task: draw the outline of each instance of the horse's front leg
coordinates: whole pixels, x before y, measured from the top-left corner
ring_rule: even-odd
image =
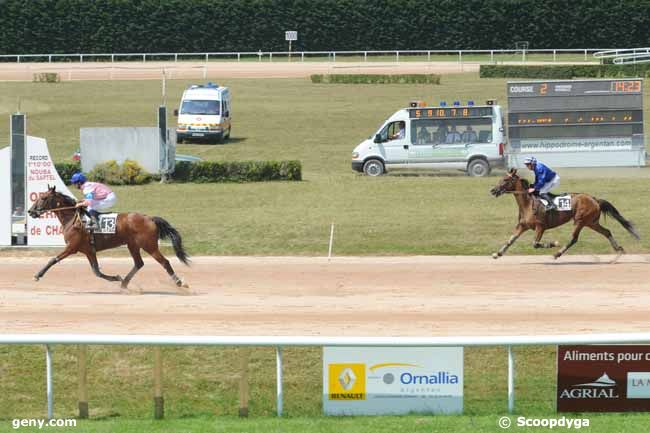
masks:
[[[101,272],[95,252],[91,250],[92,251],[84,251],[90,264],[93,271],[97,277],[104,279],[111,282],[122,281],[122,278],[118,275],[113,276],[107,275]]]
[[[556,241],[545,242],[541,242],[541,239],[545,231],[544,227],[541,225],[537,225],[535,229],[535,239],[533,243],[533,247],[537,249],[538,248],[551,248],[559,246],[559,243]]]
[[[77,252],[77,250],[69,245],[67,245],[65,250],[55,257],[49,260],[47,264],[37,273],[35,274],[34,279],[35,281],[39,281],[50,268],[57,263],[61,261],[65,258]]]
[[[524,232],[528,230],[523,224],[519,223],[516,227],[513,234],[510,238],[497,252],[493,253],[492,258],[497,259],[505,254],[508,249]]]

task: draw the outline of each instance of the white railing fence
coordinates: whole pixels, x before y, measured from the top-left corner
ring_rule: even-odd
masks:
[[[515,369],[513,346],[540,345],[616,344],[650,344],[650,333],[624,333],[619,334],[550,335],[540,336],[476,336],[454,337],[330,337],[308,336],[193,336],[119,335],[47,334],[10,334],[0,335],[0,344],[21,345],[45,345],[46,361],[47,414],[49,419],[54,418],[54,400],[52,354],[51,347],[55,345],[135,345],[157,346],[157,350],[162,346],[255,346],[276,348],[276,399],[277,415],[281,417],[283,409],[282,347],[324,346],[381,347],[441,347],[460,346],[465,347],[488,346],[502,346],[508,349],[508,412],[513,413],[515,401],[514,391]],[[160,354],[155,355],[154,376],[154,397],[156,418],[162,417],[162,365]],[[88,405],[81,396],[87,394],[80,384],[80,411],[83,404]],[[240,397],[247,394],[246,384],[240,382]],[[244,406],[247,414],[247,403],[240,402],[240,415]],[[79,377],[83,380],[85,387],[85,371],[80,371]],[[85,366],[85,354],[83,362],[79,362],[79,366]],[[248,375],[243,371],[242,382]]]
[[[361,61],[379,60],[400,62],[405,59],[418,59],[422,61],[438,61],[442,60],[462,62],[467,61],[486,63],[497,63],[501,61],[519,61],[524,62],[543,58],[547,61],[588,61],[593,59],[593,54],[610,49],[596,48],[586,48],[582,49],[501,49],[479,50],[368,50],[346,51],[292,51],[223,52],[149,53],[108,53],[30,54],[10,54],[0,55],[0,62],[14,62],[18,63],[33,62],[88,62],[151,61],[180,61],[189,60],[206,62],[219,60],[240,61],[246,60],[269,61],[280,58],[284,60],[291,58],[301,61],[322,60],[334,62],[351,58]]]
[[[596,59],[612,59],[613,63],[621,65],[624,64],[628,64],[645,63],[650,62],[650,47],[646,48],[619,49],[599,51],[593,54]]]

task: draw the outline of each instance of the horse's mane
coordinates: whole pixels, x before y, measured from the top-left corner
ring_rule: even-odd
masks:
[[[63,200],[63,205],[66,206],[72,206],[76,204],[76,199],[67,195],[57,191],[58,192],[55,192],[56,195]]]
[[[529,188],[529,184],[528,180],[524,178],[520,178],[520,180],[524,189],[528,189]]]

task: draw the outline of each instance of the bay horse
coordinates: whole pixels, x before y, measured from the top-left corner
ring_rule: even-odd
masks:
[[[571,193],[571,210],[563,211],[556,210],[544,211],[544,206],[539,200],[528,193],[529,184],[527,180],[518,176],[516,169],[511,169],[490,192],[495,197],[508,193],[513,194],[519,209],[518,222],[510,239],[496,252],[492,255],[494,259],[501,257],[514,242],[527,230],[535,230],[534,248],[551,248],[559,246],[558,242],[541,243],[541,239],[545,231],[562,225],[572,220],[575,222],[571,240],[552,256],[557,259],[576,243],[582,228],[588,227],[607,238],[617,255],[616,259],[626,251],[618,244],[608,229],[599,224],[601,214],[609,215],[615,219],[635,238],[639,240],[640,236],[634,225],[623,217],[619,212],[610,202],[581,193]]]
[[[36,282],[54,265],[70,255],[80,252],[86,256],[95,275],[100,278],[113,282],[120,281],[122,289],[127,289],[129,283],[134,276],[144,265],[140,251],[144,250],[163,266],[176,285],[175,286],[188,288],[176,274],[169,262],[161,253],[158,246],[158,239],[170,238],[177,257],[184,265],[189,265],[189,258],[182,246],[182,239],[178,231],[162,218],[158,217],[152,217],[138,213],[119,213],[117,217],[115,234],[95,234],[93,243],[89,234],[82,221],[82,215],[86,211],[76,207],[76,199],[56,191],[56,187],[48,187],[48,192],[40,193],[38,199],[27,212],[33,218],[39,218],[44,212],[54,212],[61,223],[66,247],[62,252],[52,259],[33,277]],[[117,247],[126,244],[135,264],[128,274],[123,278],[118,275],[113,276],[102,273],[99,267],[96,252]]]

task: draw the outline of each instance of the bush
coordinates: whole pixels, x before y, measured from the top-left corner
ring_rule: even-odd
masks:
[[[62,163],[56,163],[55,168],[59,175],[65,183],[69,185],[70,180],[72,176],[75,172],[81,171],[81,167],[79,162],[66,162]]]
[[[36,73],[34,74],[33,75],[33,82],[56,83],[60,82],[60,78],[58,73]]]
[[[194,182],[198,183],[221,182],[255,182],[281,180],[296,181],[302,180],[301,171],[301,163],[297,161],[214,161],[189,162],[185,161],[177,163],[172,177],[175,182]]]
[[[312,83],[318,84],[322,83],[337,84],[429,84],[440,85],[440,75],[432,74],[394,74],[390,75],[386,74],[330,74],[326,75],[318,74],[313,74],[311,78]]]
[[[528,66],[520,65],[480,65],[480,78],[518,78],[541,79],[561,79],[584,78],[629,78],[643,76],[650,70],[650,64],[638,64],[618,65],[610,64],[588,65],[551,65],[547,66],[535,65]]]
[[[88,179],[113,185],[139,185],[148,183],[152,180],[152,176],[143,169],[137,162],[127,159],[121,167],[116,161],[112,160],[101,164],[96,165],[88,174]]]

